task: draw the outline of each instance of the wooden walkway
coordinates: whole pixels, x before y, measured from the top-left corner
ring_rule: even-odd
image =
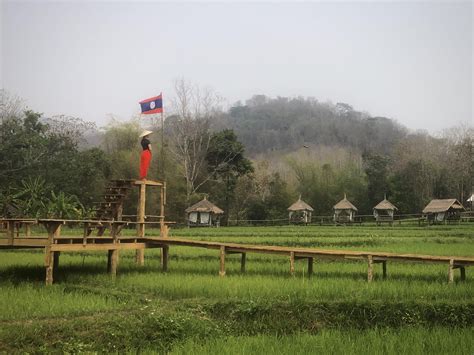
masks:
[[[474,265],[474,257],[440,256],[412,254],[403,254],[369,251],[335,250],[317,249],[216,242],[210,241],[199,241],[180,238],[167,238],[167,228],[161,237],[132,236],[128,237],[120,236],[120,231],[123,226],[133,224],[138,226],[150,224],[146,222],[80,220],[38,219],[4,219],[0,222],[8,225],[5,237],[0,237],[0,249],[43,248],[45,252],[46,284],[52,284],[54,271],[59,265],[60,252],[106,251],[108,255],[108,272],[115,278],[120,250],[137,250],[137,264],[144,265],[144,250],[148,248],[162,248],[161,263],[162,270],[166,271],[168,267],[169,248],[182,246],[204,248],[218,250],[220,258],[219,275],[224,276],[226,272],[225,268],[226,254],[241,254],[241,271],[245,272],[247,253],[259,253],[279,255],[289,258],[289,272],[294,275],[295,267],[295,261],[299,259],[306,259],[308,263],[308,276],[313,273],[313,259],[360,260],[367,262],[367,280],[372,282],[374,273],[374,264],[382,263],[383,279],[387,274],[387,262],[409,262],[446,264],[448,271],[448,282],[454,282],[454,270],[459,268],[461,281],[466,279],[466,267]],[[69,223],[80,224],[84,226],[83,236],[61,236],[61,226]],[[48,237],[32,236],[30,228],[32,224],[43,224],[48,233]],[[96,227],[101,229],[105,226],[110,230],[110,236],[91,236],[90,229]],[[26,235],[20,235],[19,230],[20,225],[28,226]]]
[[[309,277],[313,272],[313,265],[314,259],[347,260],[364,260],[368,262],[367,279],[370,283],[373,279],[373,267],[377,262],[382,264],[383,277],[385,280],[387,273],[387,261],[393,261],[446,264],[448,267],[448,282],[453,282],[454,278],[454,269],[460,269],[460,277],[463,282],[466,277],[466,267],[474,265],[474,257],[438,256],[414,254],[402,254],[382,252],[368,251],[335,250],[271,246],[203,241],[198,241],[179,238],[155,238],[149,237],[146,245],[157,245],[161,247],[178,246],[197,247],[220,250],[220,263],[219,276],[225,276],[225,258],[227,254],[241,254],[241,271],[245,273],[246,253],[252,253],[275,254],[289,257],[289,269],[291,274],[294,274],[295,268],[295,260],[303,259],[307,259]]]

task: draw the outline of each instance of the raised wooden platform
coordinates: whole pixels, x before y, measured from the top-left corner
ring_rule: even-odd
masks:
[[[373,277],[373,264],[378,263],[382,263],[383,269],[383,277],[386,278],[387,271],[386,264],[387,261],[397,261],[427,263],[439,263],[448,265],[448,282],[453,282],[454,278],[453,270],[459,267],[461,275],[461,280],[465,281],[465,267],[474,265],[474,257],[440,256],[413,254],[403,254],[368,251],[334,250],[321,249],[269,246],[245,244],[198,241],[176,238],[155,238],[149,237],[146,245],[157,244],[161,246],[177,246],[200,247],[210,249],[216,249],[220,251],[220,269],[219,273],[221,276],[225,275],[225,255],[238,253],[242,254],[241,265],[241,270],[245,271],[245,261],[246,253],[258,253],[273,254],[289,256],[290,262],[290,273],[294,275],[294,261],[300,259],[307,259],[308,263],[308,274],[311,275],[313,270],[313,262],[314,258],[325,259],[337,259],[366,260],[368,263],[368,282],[372,281]]]
[[[60,252],[104,251],[108,251],[108,271],[114,278],[117,272],[118,256],[118,250],[140,250],[142,253],[137,253],[137,263],[143,264],[143,252],[147,248],[162,248],[161,263],[163,270],[167,270],[169,250],[170,246],[180,246],[204,248],[218,250],[220,257],[219,275],[225,276],[225,259],[227,254],[241,254],[241,272],[245,271],[246,253],[259,253],[280,255],[289,257],[289,272],[294,275],[295,260],[306,259],[308,263],[308,275],[312,275],[314,259],[362,260],[367,262],[367,281],[373,281],[373,264],[382,263],[383,277],[387,275],[387,261],[430,263],[440,263],[448,266],[448,282],[454,282],[454,269],[460,268],[460,280],[465,280],[466,274],[465,267],[474,265],[474,257],[440,256],[413,254],[403,254],[369,251],[335,250],[287,247],[205,241],[198,241],[180,238],[167,238],[167,226],[163,221],[155,222],[103,221],[92,220],[30,219],[5,219],[0,221],[9,225],[6,237],[0,238],[0,249],[45,248],[46,284],[52,284],[54,270],[58,265]],[[162,229],[162,236],[158,237],[138,236],[129,237],[119,236],[120,229],[127,224],[159,224]],[[48,237],[32,236],[25,236],[19,237],[14,228],[22,223],[29,225],[35,223],[44,225],[48,233]],[[70,223],[84,225],[84,236],[61,236],[61,226]],[[109,226],[111,236],[90,236],[86,230],[92,225],[105,225]]]

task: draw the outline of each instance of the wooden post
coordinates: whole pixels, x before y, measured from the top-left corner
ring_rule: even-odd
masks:
[[[165,229],[166,227],[164,218],[165,212],[165,182],[163,182],[164,185],[160,187],[160,231],[161,237],[167,237],[167,232]]]
[[[107,272],[110,273],[111,273],[112,261],[112,254],[113,250],[108,250],[107,263]]]
[[[461,281],[465,281],[466,277],[465,267],[464,266],[460,266],[460,277]]]
[[[448,283],[453,283],[454,279],[454,261],[452,258],[449,262],[448,273]]]
[[[111,276],[114,280],[115,278],[117,273],[118,257],[118,249],[110,249],[112,250],[108,250],[108,272]]]
[[[295,256],[293,251],[291,252],[290,253],[290,272],[291,276],[294,276],[295,274]]]
[[[165,272],[168,270],[169,249],[169,247],[168,245],[164,245],[162,248],[161,257],[161,263],[162,271]]]
[[[367,256],[368,260],[368,282],[371,282],[373,279],[373,260],[372,255],[369,255]]]
[[[89,234],[89,223],[87,222],[84,223],[83,238],[83,245],[84,247],[87,243],[87,238]]]
[[[7,224],[7,231],[8,245],[13,245],[14,243],[14,238],[15,232],[14,234],[15,225],[14,221],[8,221]]]
[[[54,244],[54,239],[60,235],[61,225],[64,223],[61,221],[50,221],[45,224],[48,234],[48,244],[45,249],[45,255],[46,277],[46,285],[52,285],[53,281],[53,277],[55,261],[59,262],[59,252],[55,252],[51,251],[51,245]]]
[[[387,275],[386,260],[385,260],[383,261],[382,261],[383,277],[383,279],[386,279]]]
[[[246,263],[246,253],[242,253],[241,256],[241,273],[245,273]]]
[[[48,244],[52,244],[54,243],[54,239],[60,235],[61,227],[61,225],[64,223],[59,221],[55,221],[53,222],[49,222],[46,224],[46,228],[48,233]]]
[[[31,237],[31,225],[29,223],[25,223],[25,235],[27,238]]]
[[[138,249],[136,249],[136,256],[135,260],[137,265],[140,266],[144,266],[144,262],[145,256],[144,249],[142,248]]]
[[[224,277],[226,273],[225,268],[225,246],[221,246],[220,249],[220,267],[219,276]]]
[[[146,186],[144,183],[139,185],[139,196],[137,210],[137,222],[140,222],[137,225],[137,237],[142,238],[144,237],[145,231],[145,225],[140,223],[144,223],[145,221],[145,214],[146,192]]]
[[[45,250],[45,258],[46,274],[46,278],[45,282],[47,286],[49,286],[53,284],[54,265],[54,261],[55,257],[54,256],[54,252],[52,252],[50,247],[46,247]]]
[[[59,266],[60,251],[55,251],[53,252],[54,264],[54,272],[56,272],[58,270]]]
[[[308,277],[311,277],[313,273],[313,257],[309,257],[308,260]]]
[[[142,239],[145,235],[145,214],[146,192],[146,184],[144,183],[139,185],[139,197],[137,209],[137,237]],[[144,265],[144,249],[136,249],[136,261],[137,265],[142,266]]]

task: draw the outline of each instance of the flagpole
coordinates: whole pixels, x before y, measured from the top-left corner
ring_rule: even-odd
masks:
[[[162,99],[161,121],[161,131],[162,129],[161,136],[161,151],[162,171],[163,180],[165,180],[165,176],[166,176],[165,172],[165,168],[164,149],[164,119],[163,110],[164,112],[163,97],[161,92],[160,95]]]

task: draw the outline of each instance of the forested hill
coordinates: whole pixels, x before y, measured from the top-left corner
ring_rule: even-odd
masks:
[[[372,117],[366,113],[355,111],[350,105],[343,103],[334,104],[328,103],[323,103],[311,98],[270,98],[263,95],[257,95],[246,101],[245,105],[239,103],[230,108],[223,118],[223,125],[234,130],[242,143],[245,145],[247,153],[251,155],[268,152],[274,150],[291,151],[306,146],[312,146],[317,145],[353,147],[361,151],[376,151],[386,154],[390,152],[394,144],[407,133],[407,129],[391,119],[383,117]]]

